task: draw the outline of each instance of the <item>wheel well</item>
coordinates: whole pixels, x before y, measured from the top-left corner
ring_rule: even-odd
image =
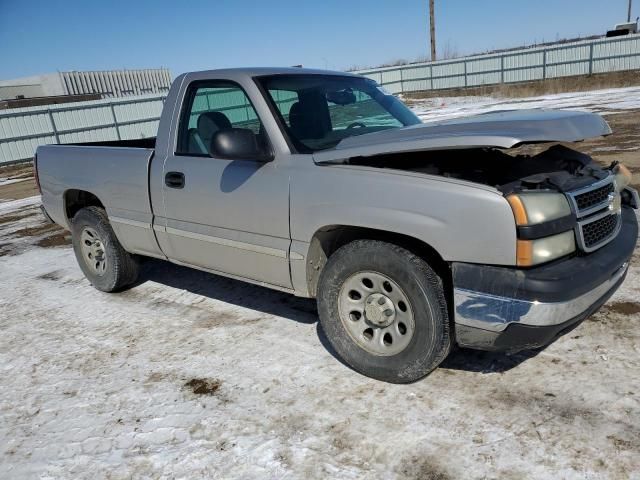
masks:
[[[316,296],[319,277],[329,257],[340,247],[355,240],[367,239],[389,242],[405,248],[425,260],[435,272],[441,278],[450,313],[453,302],[453,293],[451,271],[449,265],[434,248],[424,242],[413,237],[393,232],[367,228],[339,225],[331,225],[319,229],[314,235],[311,242],[307,259],[307,280],[308,290],[312,297]]]
[[[66,191],[64,197],[65,213],[68,220],[70,221],[80,209],[90,206],[96,206],[104,209],[104,206],[100,200],[93,194],[87,191],[71,189]]]

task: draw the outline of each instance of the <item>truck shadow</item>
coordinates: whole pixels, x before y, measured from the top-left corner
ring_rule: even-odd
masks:
[[[143,284],[149,281],[186,291],[212,299],[271,315],[275,315],[308,325],[316,324],[316,333],[320,342],[329,353],[342,364],[350,368],[336,353],[320,327],[315,300],[297,297],[287,293],[209,273],[177,265],[161,260],[148,258],[143,261],[137,285]],[[460,370],[481,373],[496,373],[508,371],[525,361],[537,355],[540,351],[526,351],[509,355],[502,353],[487,352],[456,348],[441,365],[441,369]]]
[[[268,314],[280,316],[303,324],[312,324],[318,321],[315,300],[297,297],[287,293],[213,274],[177,265],[161,260],[148,258],[143,261],[139,277],[135,286],[151,281],[216,300]]]
[[[527,350],[511,354],[500,352],[493,352],[456,348],[451,353],[440,366],[440,369],[457,370],[480,373],[500,373],[505,372],[538,355],[541,350]]]

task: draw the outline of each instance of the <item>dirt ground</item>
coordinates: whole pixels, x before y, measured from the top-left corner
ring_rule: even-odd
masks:
[[[626,283],[600,311],[569,334],[543,350],[509,355],[457,350],[430,377],[411,385],[389,385],[366,378],[345,367],[336,357],[318,326],[315,302],[155,260],[145,261],[139,283],[127,292],[106,295],[92,288],[77,267],[66,231],[45,223],[40,214],[30,165],[0,168],[0,180],[21,180],[0,185],[0,453],[0,478],[181,478],[494,479],[640,479],[640,249],[636,250]],[[608,116],[615,133],[611,137],[583,143],[581,149],[605,163],[622,159],[640,180],[638,145],[640,110]]]
[[[634,176],[632,185],[636,188],[640,188],[640,128],[640,111],[631,111],[605,117],[612,128],[613,134],[607,137],[588,140],[576,145],[567,144],[568,147],[576,149],[591,156],[603,165],[607,166],[614,161],[619,161],[628,167]]]
[[[38,194],[35,182],[32,163],[25,163],[21,164],[13,165],[3,167],[0,165],[0,200],[20,199],[32,196]]]

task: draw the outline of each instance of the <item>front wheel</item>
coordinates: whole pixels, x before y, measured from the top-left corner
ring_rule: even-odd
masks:
[[[139,267],[136,258],[124,250],[117,238],[110,224],[106,213],[102,208],[91,206],[79,210],[72,220],[72,240],[74,252],[78,263],[84,274],[94,287],[101,291],[110,292],[118,291],[135,282],[138,275]]]
[[[424,260],[407,250],[396,245],[380,241],[358,240],[341,247],[329,259],[320,277],[317,301],[321,325],[330,343],[343,360],[358,372],[376,379],[394,383],[410,383],[423,377],[434,369],[446,358],[451,346],[447,308],[441,280]]]

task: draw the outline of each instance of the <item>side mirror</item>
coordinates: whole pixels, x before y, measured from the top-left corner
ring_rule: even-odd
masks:
[[[273,159],[272,155],[263,147],[259,141],[258,137],[251,129],[235,128],[220,130],[213,135],[211,142],[211,155],[218,158],[269,161]]]

